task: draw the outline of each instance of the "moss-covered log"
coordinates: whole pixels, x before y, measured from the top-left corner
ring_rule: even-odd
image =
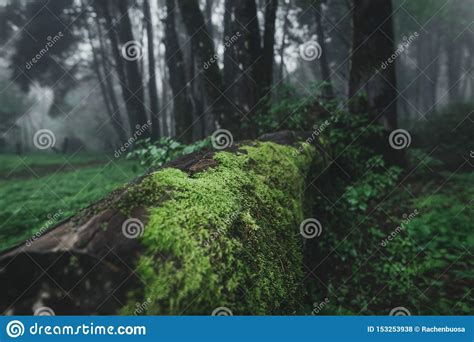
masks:
[[[303,294],[301,283],[303,278],[303,241],[298,227],[304,218],[304,188],[309,169],[320,159],[315,147],[298,145],[297,141],[303,139],[287,132],[264,137],[262,141],[243,143],[228,151],[199,153],[184,157],[139,179],[38,238],[0,255],[0,310],[12,314],[30,314],[38,306],[48,306],[58,314],[210,314],[215,308],[226,307],[236,314],[283,314],[295,311]]]

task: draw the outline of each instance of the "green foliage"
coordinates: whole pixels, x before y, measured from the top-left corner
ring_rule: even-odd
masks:
[[[474,130],[474,104],[460,104],[445,108],[445,109],[428,117],[428,122],[424,123],[415,131],[418,142],[418,146],[433,152],[431,156],[439,159],[445,163],[448,168],[455,169],[466,162],[470,155],[472,144],[472,138]]]
[[[317,278],[308,282],[311,293],[311,302],[320,302],[322,298],[328,298],[329,303],[319,314],[388,314],[393,307],[404,306],[413,314],[472,314],[473,296],[469,285],[474,277],[473,259],[469,257],[474,241],[472,237],[472,222],[473,174],[445,175],[439,173],[444,164],[430,151],[410,148],[407,154],[410,166],[416,168],[407,174],[400,168],[387,166],[371,147],[381,134],[378,129],[372,129],[364,115],[353,116],[351,121],[347,113],[341,112],[332,117],[333,125],[319,137],[335,162],[322,174],[317,174],[317,180],[314,184],[319,190],[314,200],[315,212],[325,228],[324,238],[313,242],[306,259]],[[445,132],[450,132],[450,140],[442,140],[443,147],[439,156],[449,160],[447,155],[467,149],[468,128],[459,126],[459,135],[453,135],[451,125],[460,121],[446,116],[429,122],[423,136],[433,139],[425,145],[435,144]],[[413,215],[412,219],[406,220],[407,215]]]
[[[324,85],[323,83],[315,83],[309,88],[317,96],[309,95],[303,96],[298,94],[296,90],[293,86],[286,84],[276,88],[276,96],[279,100],[275,102],[268,99],[267,108],[270,108],[264,112],[257,113],[256,117],[256,121],[259,134],[282,130],[311,131],[314,124],[337,109],[338,105],[337,100],[326,100],[318,95]]]
[[[210,139],[201,140],[189,145],[185,145],[178,142],[169,137],[164,137],[153,143],[149,138],[141,140],[136,143],[133,151],[127,154],[127,159],[140,161],[139,162],[141,166],[152,167],[158,167],[180,156],[192,153],[208,147],[210,146]]]
[[[471,254],[474,247],[474,235],[472,234],[474,210],[472,203],[474,196],[474,173],[454,175],[447,173],[444,178],[424,185],[423,194],[414,200],[413,206],[418,207],[421,214],[410,223],[409,238],[414,241],[418,246],[423,247],[423,251],[416,260],[419,269],[414,281],[416,288],[421,289],[422,294],[419,298],[418,304],[426,314],[472,314],[472,309],[474,305],[474,297],[471,292],[474,281],[474,259]],[[452,179],[446,184],[448,178]]]
[[[377,204],[371,202],[379,200],[393,188],[396,184],[396,182],[402,170],[397,167],[391,167],[385,172],[381,171],[384,167],[384,162],[380,156],[375,156],[368,161],[368,165],[372,165],[372,169],[366,173],[353,185],[348,185],[342,198],[347,202],[347,207],[351,212],[359,210],[363,213],[365,213],[369,206]],[[377,171],[377,166],[381,168]]]
[[[191,314],[207,312],[211,313],[215,308],[223,306],[230,308],[236,314],[256,314],[289,313],[296,310],[304,292],[298,287],[303,276],[302,263],[302,241],[297,228],[304,217],[302,195],[305,183],[305,177],[315,157],[315,149],[307,145],[301,154],[296,153],[293,147],[277,145],[272,143],[260,143],[255,146],[242,146],[239,153],[220,152],[215,155],[218,166],[192,176],[175,169],[164,169],[154,173],[144,182],[131,188],[127,197],[123,199],[123,205],[144,206],[148,208],[149,220],[146,225],[142,242],[147,250],[138,263],[137,272],[147,285],[142,291],[131,294],[129,305],[123,309],[124,314],[133,312],[135,303],[150,297],[152,303],[147,310],[147,314]],[[150,197],[150,192],[158,195]]]

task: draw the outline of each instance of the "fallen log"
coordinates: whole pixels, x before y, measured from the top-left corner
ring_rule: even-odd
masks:
[[[313,165],[322,165],[323,161],[315,147],[300,143],[307,136],[289,131],[262,136],[259,140],[240,143],[224,151],[204,151],[182,157],[154,171],[115,191],[106,198],[58,225],[36,239],[19,245],[0,254],[0,312],[17,315],[30,314],[40,307],[50,307],[57,315],[108,314],[207,314],[215,313],[254,314],[284,314],[296,311],[303,293],[301,286],[302,277],[303,240],[298,227],[304,218],[304,194],[306,177]]]

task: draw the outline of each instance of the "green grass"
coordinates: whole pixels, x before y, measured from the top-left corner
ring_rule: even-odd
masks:
[[[103,162],[108,160],[103,156],[99,156],[95,154],[80,154],[72,156],[62,154],[46,153],[42,154],[17,155],[15,154],[2,154],[0,157],[0,176],[10,176],[30,169],[34,170],[40,168],[55,166],[60,166],[66,164],[83,164],[102,161]]]
[[[125,161],[116,161],[97,166],[84,167],[71,172],[59,172],[37,178],[21,179],[13,179],[6,181],[0,181],[0,250],[3,250],[15,244],[30,238],[40,230],[54,226],[56,223],[69,217],[79,210],[100,199],[114,189],[124,184],[142,173],[143,169],[137,169],[136,163]],[[61,158],[52,155],[52,159],[48,160],[44,157],[27,157],[30,163],[39,162],[31,165],[59,165]],[[79,157],[73,161],[81,163],[98,159],[91,156],[86,157]],[[7,162],[15,163],[15,158],[6,156]]]

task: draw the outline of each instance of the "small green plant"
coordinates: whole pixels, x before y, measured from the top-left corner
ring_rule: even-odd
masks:
[[[138,160],[141,166],[150,167],[158,167],[180,156],[192,153],[208,147],[210,146],[210,140],[208,139],[201,140],[189,145],[185,145],[169,137],[164,137],[153,143],[149,138],[137,142],[133,151],[128,153],[126,158],[130,160]]]
[[[258,131],[261,134],[276,131],[286,130],[305,131],[312,131],[314,124],[322,119],[330,116],[332,112],[336,110],[338,106],[338,100],[328,100],[318,95],[322,87],[322,83],[316,83],[311,86],[312,93],[317,95],[304,95],[298,94],[297,90],[291,85],[285,84],[276,89],[276,95],[277,101],[267,98],[267,110],[257,113],[256,120]]]

